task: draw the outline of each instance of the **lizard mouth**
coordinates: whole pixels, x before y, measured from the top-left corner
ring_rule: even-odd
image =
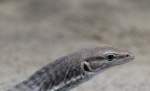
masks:
[[[113,62],[109,64],[108,63],[104,63],[100,65],[95,68],[94,69],[91,65],[90,68],[89,72],[94,73],[100,72],[105,69],[112,67],[116,65],[119,65],[127,63],[133,60],[135,58],[133,57],[127,57],[123,59],[122,59],[119,61],[117,61],[113,63]]]
[[[130,62],[130,61],[134,60],[134,56],[131,56],[127,57],[123,59],[122,58],[119,62],[115,62],[114,65],[118,65]]]
[[[82,66],[83,66],[84,71],[91,73],[95,73],[100,72],[105,69],[112,67],[112,66],[124,64],[129,62],[133,60],[134,58],[134,56],[132,55],[126,55],[128,56],[124,56],[112,61],[104,62],[102,64],[102,61],[97,60],[89,62],[85,62]]]

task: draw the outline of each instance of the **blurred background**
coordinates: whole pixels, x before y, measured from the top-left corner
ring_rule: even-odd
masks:
[[[59,57],[60,57],[78,50],[82,48],[85,48],[93,46],[98,46],[111,45],[115,47],[127,48],[132,51],[133,51],[137,58],[132,62],[121,66],[115,67],[104,72],[100,74],[93,79],[87,82],[72,90],[73,91],[150,91],[150,62],[149,58],[150,54],[150,0],[0,0],[0,91],[4,91],[14,85],[30,76],[34,72],[48,63],[53,61]]]

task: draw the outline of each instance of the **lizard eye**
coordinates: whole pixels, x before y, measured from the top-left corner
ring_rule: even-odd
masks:
[[[108,61],[112,61],[115,57],[114,55],[110,54],[111,55],[107,55],[107,59]]]

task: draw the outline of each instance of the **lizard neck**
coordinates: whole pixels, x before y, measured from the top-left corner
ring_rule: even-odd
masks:
[[[80,66],[74,63],[71,63],[70,61],[63,59],[59,60],[56,60],[53,64],[49,64],[41,69],[31,76],[28,80],[24,81],[20,84],[19,84],[17,88],[22,88],[26,87],[28,90],[28,88],[33,90],[30,91],[64,91],[69,88],[71,88],[77,85],[83,81],[83,80],[87,78]]]

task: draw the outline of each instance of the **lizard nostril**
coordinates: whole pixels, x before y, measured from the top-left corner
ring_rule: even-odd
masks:
[[[129,57],[131,55],[127,54],[126,57]]]
[[[134,55],[131,53],[127,54],[124,56],[130,58],[134,59]]]

